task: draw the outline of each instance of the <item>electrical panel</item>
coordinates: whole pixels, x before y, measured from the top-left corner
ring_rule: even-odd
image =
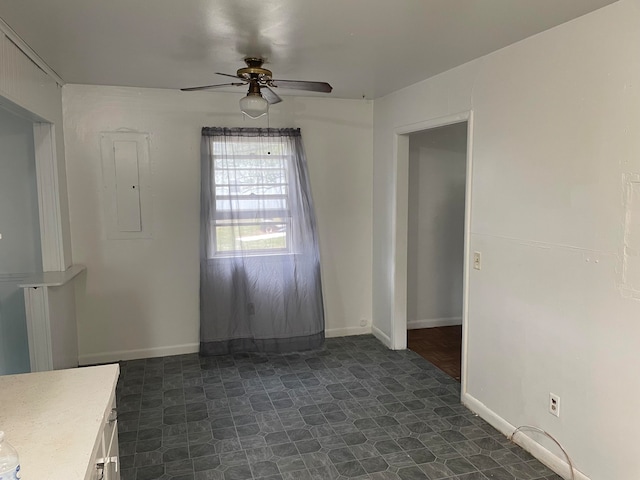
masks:
[[[102,178],[104,214],[105,218],[107,238],[114,239],[128,239],[151,238],[151,184],[149,164],[149,143],[148,134],[129,132],[101,133]]]

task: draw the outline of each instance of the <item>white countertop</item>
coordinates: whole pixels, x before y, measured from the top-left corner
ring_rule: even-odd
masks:
[[[102,366],[5,376],[0,376],[0,429],[5,431],[7,441],[15,447],[20,456],[22,480],[85,480],[95,467],[92,461],[99,445],[98,436],[103,424],[105,415],[110,407],[119,373],[119,366],[114,364]]]

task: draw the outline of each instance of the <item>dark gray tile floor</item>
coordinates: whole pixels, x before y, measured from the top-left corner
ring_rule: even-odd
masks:
[[[117,392],[122,480],[237,480],[254,479],[315,480],[356,478],[362,479],[551,480],[561,479],[460,404],[458,383],[412,351],[389,351],[371,335],[329,339],[322,350],[281,355],[251,354],[201,358],[196,354],[122,362]]]

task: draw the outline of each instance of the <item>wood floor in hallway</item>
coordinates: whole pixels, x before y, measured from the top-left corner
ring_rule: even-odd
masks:
[[[460,381],[461,373],[461,352],[462,326],[449,326],[445,327],[439,327],[407,330],[407,344],[409,349],[415,352],[458,381]]]

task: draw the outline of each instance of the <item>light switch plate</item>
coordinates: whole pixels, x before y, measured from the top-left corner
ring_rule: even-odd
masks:
[[[477,251],[475,251],[473,255],[473,265],[474,269],[479,270],[481,270],[481,253]]]

